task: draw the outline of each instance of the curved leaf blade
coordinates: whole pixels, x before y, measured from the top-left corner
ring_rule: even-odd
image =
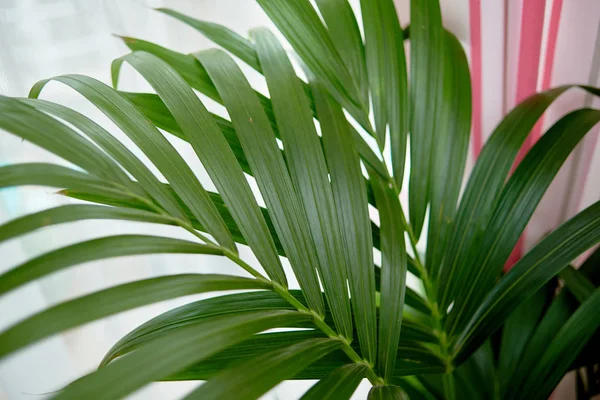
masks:
[[[275,328],[295,325],[311,319],[309,315],[295,311],[263,311],[231,316],[217,317],[179,329],[167,336],[154,340],[127,357],[118,360],[72,383],[59,394],[55,399],[79,399],[84,398],[109,399],[120,398],[155,380],[163,378],[235,344],[240,342],[256,333]]]
[[[251,33],[269,90],[278,127],[285,149],[285,157],[290,175],[306,214],[312,239],[309,244],[309,251],[316,254],[318,270],[327,300],[331,308],[336,327],[339,333],[348,339],[352,340],[352,318],[348,296],[346,262],[342,251],[341,234],[326,163],[315,127],[307,98],[299,84],[292,65],[283,48],[273,34],[265,29],[254,29]]]
[[[558,384],[571,365],[590,338],[600,326],[600,287],[593,292],[593,293],[577,310],[562,327],[548,347],[539,361],[529,373],[526,383],[518,393],[518,399],[542,399],[547,398]]]
[[[147,191],[170,215],[186,220],[182,209],[177,203],[172,194],[168,192],[164,186],[154,175],[134,154],[102,127],[87,117],[67,107],[47,101],[38,99],[22,99],[21,101],[37,109],[55,116],[69,123],[79,130],[106,151],[110,156],[135,177],[142,187],[127,179],[123,182],[127,188],[135,193],[139,192],[143,197]]]
[[[408,398],[406,394],[402,388],[395,386],[387,386],[374,386],[370,391],[368,395],[368,400],[405,400]]]
[[[115,123],[149,158],[170,183],[175,191],[189,208],[197,219],[207,228],[218,243],[235,251],[235,245],[228,230],[205,190],[189,166],[170,143],[146,117],[130,102],[116,91],[103,83],[94,79],[80,75],[64,75],[52,79],[71,87],[85,97]],[[35,84],[30,92],[30,97],[36,98],[49,80],[44,80]]]
[[[398,197],[392,189],[378,178],[374,173],[370,173],[371,181],[374,191],[377,207],[379,211],[381,228],[381,250],[382,254],[381,279],[381,294],[379,319],[378,354],[378,364],[379,370],[385,380],[389,381],[393,374],[402,322],[402,316],[405,299],[406,285],[407,260],[403,227],[402,214]]]
[[[2,116],[0,123],[1,128],[45,149],[70,162],[103,178],[113,181],[122,182],[128,180],[126,174],[104,153],[92,143],[61,122],[23,103],[19,99],[0,96],[0,112]]]
[[[316,0],[316,4],[329,32],[333,44],[352,77],[357,84],[360,90],[360,94],[366,103],[368,101],[368,81],[365,60],[365,52],[363,43],[357,20],[351,6],[347,0]]]
[[[86,262],[121,256],[164,253],[206,254],[219,255],[223,254],[222,249],[217,246],[164,237],[141,235],[115,235],[77,243],[43,254],[9,270],[0,276],[0,295],[4,294],[36,279],[69,267]]]
[[[208,71],[224,101],[252,170],[254,171],[258,186],[267,206],[276,230],[297,278],[311,308],[322,315],[325,310],[316,273],[316,259],[311,249],[307,218],[296,192],[267,117],[251,87],[235,62],[226,54],[219,50],[209,50],[196,55]]]
[[[186,397],[186,399],[215,399],[234,398],[242,400],[247,399],[256,399],[280,382],[294,375],[309,365],[317,361],[327,354],[342,347],[342,342],[334,339],[325,338],[323,339],[311,339],[267,353],[224,371],[214,378],[206,383]]]
[[[231,148],[214,120],[190,87],[167,63],[149,53],[135,52],[119,59],[129,63],[144,76],[168,107],[195,151],[228,208],[235,222],[259,261],[269,276],[283,286],[287,286],[287,281],[272,238],[257,202]]]
[[[431,277],[437,277],[440,273],[441,264],[448,242],[453,220],[455,216],[469,145],[471,125],[471,90],[469,66],[465,53],[461,45],[454,35],[445,30],[444,35],[444,62],[442,83],[443,87],[441,102],[445,105],[439,107],[438,123],[444,129],[435,137],[431,168],[430,211],[425,265]],[[438,282],[438,287],[443,287],[445,282]]]
[[[600,202],[597,202],[583,211],[551,233],[523,257],[499,282],[489,293],[475,312],[464,329],[458,335],[454,345],[457,363],[465,359],[497,329],[517,306],[533,294],[574,259],[589,248],[600,242]]]
[[[349,400],[360,383],[366,376],[367,366],[355,363],[345,365],[336,369],[326,378],[318,382],[302,396],[301,400]]]
[[[308,0],[299,0],[291,2],[284,0],[258,0],[258,3],[289,42],[309,69],[317,76],[319,80],[336,99],[368,132],[372,132],[368,118],[368,106],[360,97],[360,90],[352,78],[336,49],[327,30],[321,21],[317,13]]]
[[[347,265],[352,307],[362,354],[365,359],[372,361],[376,359],[377,334],[375,292],[375,275],[373,265],[371,222],[369,218],[365,181],[362,175],[359,158],[350,136],[349,126],[341,108],[333,100],[317,83],[311,80],[311,85],[322,130],[325,157],[329,170],[334,198],[343,241],[342,243]]]
[[[11,220],[0,226],[0,242],[4,241],[32,232],[41,228],[64,223],[93,219],[110,219],[175,225],[176,221],[171,217],[142,210],[131,209],[122,207],[112,207],[93,205],[80,204],[60,206],[27,215]]]
[[[156,8],[155,10],[172,17],[186,24],[200,32],[209,39],[234,55],[256,70],[261,72],[261,68],[255,50],[254,45],[248,40],[229,29],[221,25],[214,23],[193,18],[168,8]]]
[[[562,118],[549,129],[531,149],[517,168],[503,189],[478,249],[478,256],[472,260],[473,272],[468,275],[470,284],[462,287],[458,294],[447,321],[450,332],[454,332],[459,327],[464,324],[494,283],[526,225],[546,190],[573,149],[590,129],[600,120],[600,110],[582,109],[570,113]]]
[[[410,135],[411,157],[411,167],[409,185],[409,218],[416,237],[420,236],[424,221],[426,209],[431,198],[430,194],[431,182],[431,151],[434,141],[434,134],[439,128],[438,114],[442,109],[450,104],[442,101],[441,97],[443,93],[442,82],[439,70],[439,65],[446,65],[443,59],[444,51],[444,30],[442,23],[439,0],[411,0],[410,5],[411,20],[410,83],[411,113]]]
[[[56,305],[22,321],[0,333],[0,359],[19,349],[62,331],[127,310],[170,299],[183,296],[213,291],[248,289],[270,289],[269,285],[257,280],[233,276],[212,274],[203,275],[195,274],[181,274],[137,281],[117,286],[97,292]]]
[[[468,281],[467,275],[471,268],[472,257],[479,252],[479,243],[492,214],[493,207],[496,202],[519,150],[532,128],[543,113],[555,99],[574,85],[559,87],[531,96],[512,110],[496,128],[482,150],[472,171],[461,199],[451,233],[439,280],[443,283],[439,296],[441,309],[447,309],[455,298],[458,290],[463,286],[463,282]],[[587,86],[576,86],[595,95],[600,95],[600,89]]]

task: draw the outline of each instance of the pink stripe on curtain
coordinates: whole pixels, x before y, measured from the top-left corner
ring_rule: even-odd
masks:
[[[538,74],[540,69],[540,60],[546,0],[525,0],[523,3],[521,25],[521,37],[519,49],[518,75],[517,79],[516,102],[519,103],[537,91]],[[561,5],[562,0],[555,0],[552,6],[545,61],[542,72],[542,89],[549,87],[552,72]],[[521,162],[527,152],[541,135],[542,119],[534,127],[517,156],[515,165]],[[505,270],[510,269],[522,256],[525,232],[518,241],[505,266]]]
[[[472,92],[472,137],[474,157],[477,158],[481,150],[483,144],[482,133],[482,78],[481,35],[481,0],[469,0],[469,15],[470,33],[471,55],[471,70]]]

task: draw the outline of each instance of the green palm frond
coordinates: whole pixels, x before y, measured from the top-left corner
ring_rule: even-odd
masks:
[[[569,113],[552,126],[511,173],[516,154],[545,110],[571,85],[533,95],[514,108],[491,134],[462,190],[472,114],[469,64],[459,41],[443,27],[438,0],[411,0],[412,32],[403,31],[392,0],[360,0],[361,18],[342,0],[256,0],[293,48],[288,52],[273,33],[263,27],[251,30],[248,39],[225,27],[165,9],[157,10],[190,26],[221,47],[185,55],[144,40],[121,37],[132,52],[112,61],[112,87],[84,75],[63,75],[37,82],[26,99],[0,96],[0,128],[55,154],[75,167],[38,163],[0,166],[0,188],[30,185],[53,186],[76,203],[34,213],[0,224],[0,244],[46,227],[86,220],[120,220],[174,226],[192,235],[188,240],[148,235],[110,235],[55,249],[17,265],[0,275],[0,297],[48,275],[87,262],[137,254],[197,254],[228,258],[247,275],[189,274],[155,277],[112,287],[55,305],[0,332],[0,359],[49,336],[124,311],[191,294],[234,291],[179,306],[140,325],[109,348],[98,369],[57,392],[56,398],[121,398],[154,381],[207,380],[187,397],[256,399],[285,379],[317,379],[302,399],[349,399],[365,377],[372,384],[368,399],[545,399],[568,371],[600,364],[592,349],[600,327],[600,251],[595,251],[578,271],[569,263],[600,242],[600,201],[590,206],[539,241],[507,274],[501,270],[546,190],[573,149],[600,120],[600,110],[582,109]],[[51,79],[73,88],[108,117],[144,153],[145,161],[93,120],[67,107],[37,98]],[[170,134],[188,142],[217,191],[207,191],[188,162],[167,139]],[[133,93],[116,90],[123,62],[131,65],[150,85],[155,93]],[[265,76],[269,97],[255,91],[233,57]],[[225,107],[229,120],[210,112],[195,90]],[[403,40],[411,40],[410,80]],[[251,262],[237,252],[240,245],[247,246],[255,257]],[[410,142],[409,184],[402,187]],[[408,210],[399,200],[401,190],[408,191]],[[600,89],[581,85],[579,89],[600,96]],[[248,178],[255,180],[261,199],[253,192]],[[392,150],[389,169],[383,151]],[[292,63],[299,60],[303,74]],[[164,181],[152,172],[154,166]]]

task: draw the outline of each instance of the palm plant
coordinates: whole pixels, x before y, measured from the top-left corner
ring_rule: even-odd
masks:
[[[568,371],[586,369],[589,383],[599,356],[588,350],[600,325],[600,252],[596,251],[578,271],[568,264],[600,241],[600,202],[595,203],[548,235],[505,274],[502,268],[546,189],[576,144],[600,119],[600,110],[580,109],[563,117],[545,133],[511,174],[511,167],[522,144],[546,108],[570,86],[535,94],[514,108],[491,134],[461,194],[470,131],[471,95],[469,68],[458,39],[443,28],[438,0],[411,0],[411,30],[402,30],[392,0],[360,0],[365,40],[347,0],[293,0],[257,0],[289,42],[307,80],[300,79],[280,41],[267,29],[254,29],[247,40],[221,25],[197,20],[168,9],[158,10],[191,26],[223,48],[184,55],[136,38],[122,38],[132,52],[112,62],[113,87],[125,61],[146,79],[157,94],[121,92],[87,76],[67,75],[50,78],[73,88],[107,115],[138,147],[167,180],[163,183],[124,145],[88,117],[61,105],[37,98],[49,79],[34,84],[28,98],[0,97],[0,127],[71,162],[77,169],[38,162],[0,167],[0,187],[34,184],[62,188],[61,194],[87,202],[56,207],[7,222],[0,229],[2,242],[46,226],[90,219],[128,220],[177,226],[189,232],[191,240],[145,235],[117,235],[81,242],[38,256],[0,275],[0,296],[57,271],[85,262],[127,255],[163,253],[209,254],[228,258],[246,272],[246,277],[214,274],[171,275],[124,284],[58,304],[0,333],[0,358],[43,338],[116,313],[176,297],[214,291],[238,291],[180,306],[139,326],[110,348],[98,370],[66,386],[55,398],[120,398],[156,380],[208,380],[187,396],[191,399],[255,399],[286,378],[319,380],[301,399],[348,399],[364,377],[372,384],[369,399],[545,399]],[[188,165],[157,127],[190,143],[219,193],[206,191]],[[231,54],[266,77],[270,98],[253,90]],[[226,106],[230,121],[209,113],[193,89]],[[409,139],[408,215],[400,202]],[[253,265],[239,256],[237,244],[249,246],[260,265]],[[290,289],[282,260],[286,258],[301,289]],[[253,176],[266,207],[260,207],[247,179]],[[410,81],[402,43],[410,39]],[[407,273],[419,279],[420,287],[406,287]],[[379,212],[379,225],[370,221],[370,205]],[[382,160],[385,147],[391,149],[391,168]],[[427,251],[416,249],[421,236]],[[381,262],[374,263],[374,252],[381,252]],[[598,96],[600,89],[580,86]]]

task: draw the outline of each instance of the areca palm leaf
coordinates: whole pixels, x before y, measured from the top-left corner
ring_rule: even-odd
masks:
[[[459,41],[444,29],[438,0],[411,0],[410,77],[407,72],[402,30],[393,0],[364,0],[354,9],[347,0],[256,0],[295,50],[290,55],[274,34],[260,27],[245,37],[228,28],[167,9],[158,10],[190,26],[222,48],[183,54],[140,39],[122,38],[132,52],[112,62],[113,88],[87,76],[65,75],[37,82],[28,99],[0,96],[0,128],[55,154],[70,165],[34,163],[0,166],[0,187],[41,186],[57,188],[73,202],[0,223],[0,243],[61,224],[89,220],[131,221],[174,226],[189,235],[188,240],[146,235],[111,235],[64,246],[27,260],[0,275],[0,297],[48,275],[88,262],[138,254],[178,253],[226,257],[249,276],[187,274],[143,279],[71,299],[16,323],[0,334],[0,359],[59,332],[137,307],[192,294],[239,290],[179,306],[138,326],[107,350],[98,370],[59,391],[57,398],[120,398],[153,381],[206,380],[189,398],[257,398],[285,379],[319,379],[303,398],[349,398],[364,377],[371,383],[370,399],[532,398],[546,396],[568,370],[595,361],[582,357],[597,331],[599,250],[577,271],[569,263],[600,241],[600,203],[593,204],[544,238],[505,275],[501,269],[547,188],[577,143],[600,119],[599,110],[581,109],[566,115],[548,130],[509,177],[513,161],[532,128],[549,105],[571,86],[564,86],[531,96],[508,114],[487,142],[461,195],[471,116],[470,77],[466,55]],[[50,79],[71,87],[103,112],[144,153],[144,160],[95,121],[65,106],[37,98]],[[155,94],[116,91],[123,62],[129,63],[150,84]],[[210,192],[166,136],[173,135],[190,145],[217,191]],[[255,91],[232,56],[249,65],[266,79],[269,96]],[[408,140],[411,148],[407,214],[400,201]],[[195,90],[225,107],[228,118],[216,116]],[[255,257],[248,260],[236,246],[245,244]],[[292,55],[305,71],[297,75]],[[255,194],[248,179],[255,181],[261,196]],[[383,161],[391,149],[391,170]],[[596,96],[598,88],[579,86]]]

